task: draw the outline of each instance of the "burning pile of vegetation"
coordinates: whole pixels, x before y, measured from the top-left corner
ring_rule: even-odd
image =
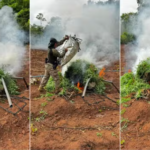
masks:
[[[105,84],[101,77],[100,77],[98,73],[98,69],[92,64],[86,61],[82,60],[78,60],[76,61],[71,63],[64,75],[63,77],[61,73],[59,73],[61,84],[60,82],[60,87],[62,88],[61,92],[59,94],[60,96],[64,95],[69,91],[83,92],[82,91],[88,79],[90,79],[90,81],[88,85],[88,88],[92,90],[96,93],[99,94],[103,94],[105,90]],[[48,82],[45,88],[47,92],[53,92],[55,89],[55,84],[52,78],[53,77],[51,77]]]
[[[141,62],[137,67],[137,69],[136,74],[133,74],[132,72],[124,74],[121,78],[121,97],[125,97],[130,95],[130,94],[134,95],[132,96],[137,99],[142,98],[146,98],[145,92],[148,90],[150,90],[150,83],[149,85],[150,79],[150,58],[149,58],[146,60]]]
[[[8,91],[11,95],[17,95],[20,93],[16,90],[18,90],[18,87],[14,79],[12,79],[11,75],[10,75],[6,73],[4,73],[4,72],[1,68],[0,71],[0,91],[1,93],[4,89],[3,90],[2,78],[3,78],[6,84]]]

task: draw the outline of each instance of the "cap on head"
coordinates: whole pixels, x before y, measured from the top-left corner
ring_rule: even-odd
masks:
[[[54,38],[51,38],[50,41],[50,43],[54,44],[59,42]]]

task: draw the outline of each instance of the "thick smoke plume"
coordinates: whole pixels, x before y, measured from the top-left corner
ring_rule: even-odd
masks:
[[[32,36],[31,39],[32,49],[47,49],[47,46],[51,37],[54,37],[59,40],[66,34],[71,35],[77,34],[75,35],[83,40],[81,44],[81,50],[75,57],[72,61],[76,59],[83,59],[95,64],[97,67],[101,67],[105,65],[108,65],[113,62],[119,59],[119,7],[118,2],[106,3],[99,1],[99,3],[90,2],[86,4],[82,5],[84,0],[73,1],[67,0],[62,1],[58,0],[53,5],[57,10],[58,16],[52,17],[51,18],[49,25],[46,26],[44,34],[40,37],[36,37]],[[32,7],[31,10],[32,13]],[[51,10],[51,8],[48,9]]]
[[[150,57],[150,14],[150,3],[149,1],[149,5],[142,7],[144,6],[141,6],[138,13],[136,17],[132,23],[132,31],[130,27],[130,29],[132,33],[136,36],[136,41],[133,45],[131,44],[130,44],[126,46],[127,48],[126,58],[131,61],[128,61],[127,63],[127,67],[130,68],[132,67],[133,72],[136,72],[136,69],[138,65],[141,61],[145,60]]]
[[[22,61],[25,54],[25,47],[23,46],[23,42],[25,38],[25,36],[24,32],[20,30],[15,18],[15,16],[13,13],[13,9],[7,6],[5,6],[1,9],[0,10],[0,58],[0,68],[6,70],[4,71],[13,75],[17,74],[22,68],[23,64],[21,63],[24,61]]]

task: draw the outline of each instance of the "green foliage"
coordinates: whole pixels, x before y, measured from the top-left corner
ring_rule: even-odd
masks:
[[[131,98],[123,98],[122,96],[121,101],[121,103],[125,103],[131,100]]]
[[[148,59],[141,62],[140,63],[137,68],[136,74],[137,78],[143,79],[147,76],[144,75],[147,75],[149,73],[150,75],[150,58],[148,58]]]
[[[50,77],[50,80],[49,78],[47,85],[46,83],[45,90],[48,92],[54,92],[55,88],[55,83],[52,77]]]
[[[130,121],[126,118],[123,118],[122,116],[121,121],[121,131],[122,133],[124,129],[125,130],[127,128]]]
[[[100,80],[97,80],[97,83],[95,88],[95,92],[99,94],[103,94],[106,88],[105,84],[102,80],[98,79]]]
[[[35,24],[31,25],[31,34],[36,36],[37,35],[41,35],[44,31],[43,27],[39,26]]]
[[[148,58],[148,59],[141,62],[139,64],[137,67],[137,70],[135,75],[132,73],[128,73],[124,74],[121,78],[121,94],[122,98],[121,103],[123,103],[128,101],[131,100],[123,97],[125,97],[132,93],[136,99],[144,97],[143,92],[144,91],[148,89],[150,89],[150,84],[148,84],[146,79],[147,76],[150,72],[150,58]]]
[[[123,13],[121,17],[121,20],[125,22],[129,22],[131,17],[136,15],[136,13]]]
[[[69,66],[67,71],[65,73],[65,77],[71,81],[79,82],[84,85],[85,85],[86,81],[90,78],[91,78],[90,82],[94,82],[96,83],[95,92],[99,94],[100,94],[104,93],[105,87],[105,83],[101,80],[103,79],[99,77],[97,68],[92,64],[86,61],[82,60],[77,60],[73,62],[72,62],[70,66]]]
[[[126,111],[126,109],[122,109],[121,111],[121,115],[123,115]]]
[[[29,8],[29,0],[1,0],[0,3],[0,10],[3,6],[7,6],[6,5],[12,8],[13,8],[14,13],[16,13],[16,17],[17,21],[21,28],[22,29],[29,33],[29,13],[30,15]]]
[[[102,137],[102,133],[98,133],[100,132],[96,133],[97,136]]]
[[[135,41],[135,36],[132,34],[130,34],[126,32],[124,32],[121,36],[121,44],[125,44]]]
[[[62,89],[59,94],[61,96],[65,95],[68,92],[66,91],[71,91],[82,92],[73,84],[80,82],[82,86],[84,86],[87,80],[87,79],[91,78],[90,82],[95,82],[96,84],[95,89],[94,87],[95,92],[99,94],[103,94],[105,90],[105,82],[99,77],[97,68],[92,64],[89,63],[85,61],[80,60],[76,60],[78,61],[72,62],[72,63],[69,67],[67,71],[66,70],[64,78],[60,72],[59,72],[60,88]],[[51,76],[45,88],[47,92],[54,92],[55,88],[55,83],[52,78]],[[48,95],[47,97],[49,97]],[[73,83],[74,82],[76,83]]]
[[[39,20],[40,20],[41,26],[42,28],[42,22],[45,21],[46,21],[46,20],[43,15],[44,14],[40,13],[35,17]]]
[[[121,140],[121,145],[125,144],[125,140]]]
[[[132,73],[128,73],[124,74],[121,78],[121,96],[123,97],[127,96],[132,93],[134,93],[135,98],[139,98],[139,94],[141,98],[142,94],[141,92],[144,90],[149,89],[150,89],[150,85],[143,80],[138,78]],[[139,93],[140,91],[140,95]]]
[[[47,102],[45,102],[40,105],[43,107],[45,107],[47,104]]]
[[[0,69],[0,88],[1,90],[3,86],[2,83],[1,78],[3,78],[6,84],[8,91],[11,95],[17,95],[20,93],[16,90],[18,90],[18,87],[14,79],[12,79],[12,78],[9,74],[5,74],[3,71],[3,70]]]

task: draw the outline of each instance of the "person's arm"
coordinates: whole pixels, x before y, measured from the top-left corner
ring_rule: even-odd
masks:
[[[56,57],[63,58],[65,55],[67,51],[67,49],[63,50],[62,54],[61,54],[55,49],[51,50],[53,51],[53,55]]]
[[[65,40],[69,39],[69,36],[66,35],[62,40],[57,43],[57,47],[61,45],[65,42]]]

